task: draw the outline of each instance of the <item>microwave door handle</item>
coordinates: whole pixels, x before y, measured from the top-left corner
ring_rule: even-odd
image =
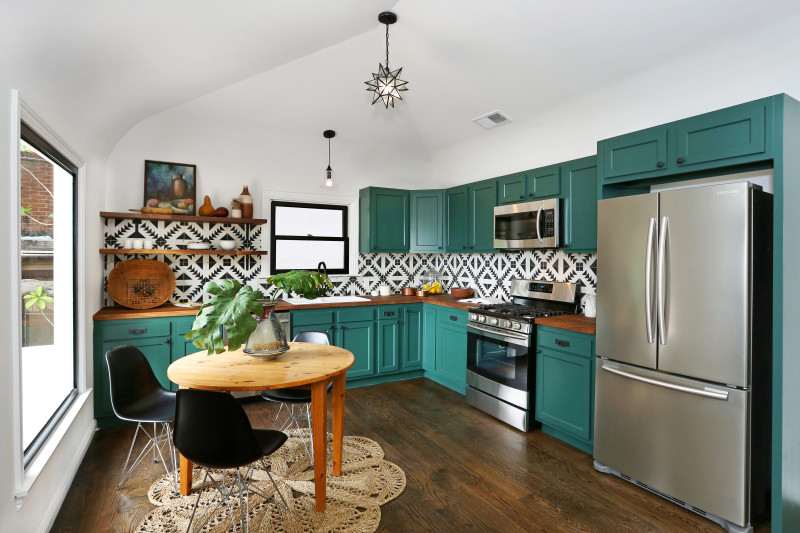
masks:
[[[658,247],[657,287],[658,330],[659,342],[662,346],[667,344],[667,336],[665,314],[666,301],[665,284],[665,255],[667,246],[666,241],[668,237],[668,217],[662,217]]]
[[[540,230],[540,220],[543,208],[543,204],[540,204],[537,213],[536,222],[536,226],[537,238],[539,242],[539,243],[543,243],[543,241]]]
[[[652,266],[654,243],[653,239],[655,235],[656,218],[650,218],[649,223],[648,234],[646,243],[645,280],[645,309],[647,337],[648,344],[654,343],[654,337],[653,324],[654,326],[652,303]]]

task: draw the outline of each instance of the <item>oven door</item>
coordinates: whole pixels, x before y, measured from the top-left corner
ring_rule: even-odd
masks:
[[[467,369],[493,382],[522,391],[528,391],[528,385],[532,375],[529,356],[530,344],[528,335],[509,332],[499,332],[487,329],[482,326],[469,324],[467,330],[468,337],[467,360]]]

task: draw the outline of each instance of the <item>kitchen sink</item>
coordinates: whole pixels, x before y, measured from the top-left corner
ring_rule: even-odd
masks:
[[[371,301],[367,298],[354,296],[328,296],[324,297],[321,297],[311,300],[303,298],[296,298],[286,299],[285,301],[294,305],[326,304],[357,302],[364,302]]]

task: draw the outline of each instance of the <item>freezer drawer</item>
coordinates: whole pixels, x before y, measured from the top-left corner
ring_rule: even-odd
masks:
[[[750,521],[749,488],[750,481],[749,434],[751,392],[712,385],[597,358],[596,370],[595,426],[594,459],[644,484],[706,512],[743,526]]]

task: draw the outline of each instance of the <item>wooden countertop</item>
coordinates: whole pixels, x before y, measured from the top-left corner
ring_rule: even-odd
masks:
[[[315,309],[337,307],[346,307],[372,305],[398,305],[416,303],[426,303],[458,309],[467,310],[479,304],[461,303],[457,301],[459,299],[447,294],[424,297],[396,295],[374,297],[370,296],[363,296],[368,300],[361,302],[327,303],[295,305],[279,299],[276,311],[295,311],[307,309]],[[144,318],[151,318],[175,316],[191,316],[197,314],[199,307],[189,308],[167,304],[156,308],[140,310],[127,308],[120,306],[111,306],[103,308],[93,315],[93,321]]]
[[[582,314],[572,314],[550,317],[535,318],[536,325],[542,325],[594,335],[596,334],[596,318],[588,318]]]

